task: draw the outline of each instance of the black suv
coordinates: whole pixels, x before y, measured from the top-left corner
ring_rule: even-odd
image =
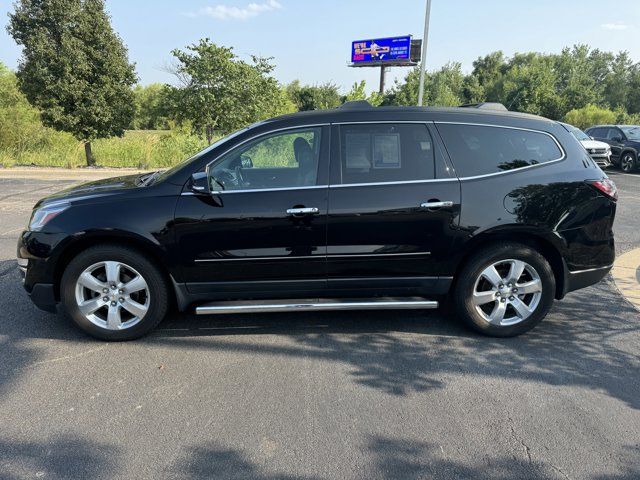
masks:
[[[626,125],[601,125],[592,127],[586,130],[587,134],[596,140],[608,143],[611,147],[611,162],[627,173],[637,170],[640,166],[638,159],[638,154],[640,151],[640,126]]]
[[[24,285],[32,300],[43,309],[55,312],[58,302],[81,329],[101,339],[122,340],[139,337],[157,326],[173,304],[181,311],[194,307],[197,314],[354,309],[428,309],[450,299],[459,317],[481,332],[496,336],[513,336],[531,329],[545,317],[555,299],[602,280],[614,261],[613,221],[616,209],[616,187],[596,165],[572,134],[559,123],[535,116],[475,108],[372,108],[357,103],[334,110],[300,113],[261,122],[225,138],[168,171],[98,181],[73,188],[39,201],[18,243],[18,262],[25,275]]]

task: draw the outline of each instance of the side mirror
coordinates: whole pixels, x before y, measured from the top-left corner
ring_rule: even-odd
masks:
[[[614,136],[612,140],[616,142],[622,142],[623,140],[624,139],[620,136],[616,136],[615,138]]]
[[[196,172],[191,176],[190,185],[190,189],[193,193],[198,194],[209,194],[208,176],[206,172]]]

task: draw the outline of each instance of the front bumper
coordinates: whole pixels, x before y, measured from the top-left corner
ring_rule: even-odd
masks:
[[[590,154],[591,157],[598,166],[602,168],[606,168],[610,166],[611,166],[610,155],[611,154]]]
[[[19,238],[17,248],[17,263],[22,276],[23,285],[32,302],[40,309],[53,313],[57,311],[57,300],[54,285],[54,262],[50,261],[53,248],[62,238],[62,234],[50,234],[39,232],[24,231]]]

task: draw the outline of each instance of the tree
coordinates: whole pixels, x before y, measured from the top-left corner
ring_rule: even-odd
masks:
[[[91,140],[123,135],[133,116],[134,105],[131,87],[136,81],[134,66],[128,62],[126,49],[121,40],[112,28],[102,0],[19,0],[10,16],[8,32],[23,49],[17,74],[19,87],[31,104],[40,110],[43,124],[72,134],[85,145],[87,165],[95,165],[91,149]]]
[[[246,62],[240,59],[233,53],[233,49],[216,45],[208,39],[202,39],[198,43],[187,47],[185,51],[177,49],[172,51],[177,63],[171,70],[177,77],[181,85],[177,87],[170,87],[173,104],[179,106],[175,112],[178,121],[189,121],[197,132],[204,132],[210,144],[215,130],[228,133],[260,120],[291,111],[295,109],[276,80],[270,75],[274,68],[270,58],[251,56],[251,62]]]
[[[349,101],[353,101],[364,100],[369,102],[373,106],[378,106],[383,103],[384,97],[378,92],[373,92],[369,95],[366,94],[366,81],[362,80],[361,82],[355,82],[350,90],[344,98],[345,102]]]
[[[605,79],[604,97],[605,101],[611,108],[622,107],[626,106],[629,92],[629,87],[630,75],[633,64],[629,56],[628,52],[620,52],[611,63],[610,72]]]
[[[456,106],[464,103],[463,90],[464,92],[464,77],[459,63],[448,63],[438,70],[434,72],[429,72],[425,75],[424,100],[426,105],[433,106]],[[387,95],[384,104],[389,105],[417,105],[420,70],[417,66],[409,72],[403,82],[396,81],[395,85]]]
[[[168,98],[170,94],[170,90],[166,85],[156,83],[145,86],[137,85],[133,90],[135,102],[135,115],[131,125],[132,129],[156,130],[161,129],[167,129],[170,121],[171,111],[169,108],[170,102]]]
[[[565,121],[570,124],[583,129],[600,124],[612,124],[616,122],[617,116],[615,112],[590,104],[580,109],[575,109],[568,112],[565,116]]]
[[[338,107],[342,102],[342,98],[336,85],[331,82],[327,82],[323,84],[311,86],[309,85],[302,86],[298,79],[286,86],[286,91],[289,98],[295,105],[299,111],[307,111],[325,109],[330,109]]]

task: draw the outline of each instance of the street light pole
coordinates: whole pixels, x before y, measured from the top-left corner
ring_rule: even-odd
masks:
[[[430,17],[431,4],[431,0],[427,0],[426,6],[425,21],[424,33],[422,47],[422,51],[420,69],[419,91],[418,94],[418,107],[423,105],[424,92],[424,88],[426,65],[426,60],[428,40]]]

